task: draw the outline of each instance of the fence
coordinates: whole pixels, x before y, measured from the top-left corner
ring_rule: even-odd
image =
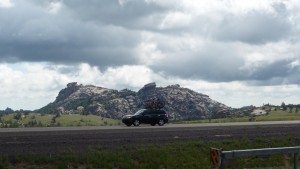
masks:
[[[294,169],[298,169],[298,155],[300,151],[300,147],[283,147],[281,148],[272,148],[258,149],[238,150],[226,151],[222,151],[222,149],[211,148],[210,158],[211,164],[211,169],[224,169],[226,161],[226,160],[235,158],[236,157],[255,156],[260,157],[264,157],[277,154],[293,154],[294,156]]]

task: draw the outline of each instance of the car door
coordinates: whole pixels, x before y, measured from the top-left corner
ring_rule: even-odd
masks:
[[[150,123],[151,118],[150,111],[151,110],[146,110],[140,115],[142,115],[140,119],[141,121],[141,123]]]
[[[153,110],[151,114],[151,122],[153,123],[157,123],[159,119],[159,110]]]

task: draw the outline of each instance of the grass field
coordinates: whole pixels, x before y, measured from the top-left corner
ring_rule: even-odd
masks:
[[[0,127],[41,127],[62,126],[106,126],[119,125],[122,123],[118,120],[116,120],[93,115],[81,115],[77,114],[63,115],[58,116],[47,114],[32,113],[26,114],[21,113],[21,116],[17,117],[17,113],[12,113],[14,114],[3,115],[1,118],[1,123]]]
[[[16,118],[17,113],[12,113],[14,114],[3,115],[0,118],[0,127],[39,127],[62,126],[106,126],[121,125],[121,121],[102,117],[93,115],[85,115],[75,114],[55,116],[56,115],[33,113],[27,114],[21,113],[21,117]],[[300,120],[300,113],[293,111],[273,110],[266,115],[256,116],[254,121],[274,121],[295,120]],[[250,117],[240,117],[238,118],[229,118],[215,119],[207,120],[209,119],[201,120],[177,121],[170,122],[173,123],[215,123],[238,122],[248,122]]]
[[[72,115],[61,115],[56,121],[62,125],[60,126],[106,126],[121,125],[121,122],[118,120],[111,119],[93,115],[89,115],[85,116],[85,115],[74,114]]]
[[[255,119],[257,121],[278,121],[295,120],[300,120],[300,112],[298,113],[294,112],[296,111],[289,112],[289,111],[278,110],[274,111],[269,112],[269,114],[267,115],[256,116]],[[214,119],[208,120],[210,119],[200,120],[181,121],[176,121],[172,123],[186,123],[190,124],[195,123],[209,123],[209,122],[213,123],[217,123],[236,122],[247,122],[249,121],[249,117],[239,117],[235,118],[230,118]]]
[[[255,119],[258,121],[275,121],[292,120],[300,120],[300,113],[296,113],[295,111],[290,112],[288,111],[279,110],[275,111],[272,111],[268,114],[270,115],[264,116],[260,116]]]
[[[114,149],[107,149],[103,146],[92,148],[85,152],[79,154],[71,151],[66,153],[49,156],[50,155],[37,155],[27,154],[19,156],[13,156],[5,157],[4,155],[0,156],[0,168],[50,168],[80,168],[84,169],[88,168],[92,169],[96,168],[107,169],[193,169],[197,168],[206,169],[210,169],[210,147],[223,148],[224,151],[229,150],[248,149],[272,147],[298,146],[300,142],[299,138],[288,136],[289,137],[275,138],[259,138],[252,140],[245,138],[237,140],[228,140],[204,142],[205,141],[189,141],[157,145],[147,144],[149,145],[129,146],[120,145]],[[250,157],[235,159],[230,162],[225,168],[234,168],[238,169],[243,168],[292,168],[293,164],[293,157],[291,156],[276,155],[268,158],[260,158]]]

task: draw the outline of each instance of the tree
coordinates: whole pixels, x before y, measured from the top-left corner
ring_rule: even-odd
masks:
[[[13,117],[17,120],[20,120],[22,116],[23,115],[19,112]]]
[[[54,117],[56,116],[52,117],[50,124],[51,122],[51,124],[49,125],[54,126],[56,122],[56,117]]]
[[[88,114],[89,116],[89,112],[87,111],[83,111],[79,114],[87,116]]]
[[[285,103],[283,102],[282,102],[281,107],[285,112],[287,108]]]
[[[39,127],[43,127],[43,125],[41,121],[39,121],[38,124]]]
[[[38,124],[36,120],[34,120],[36,119],[32,120],[28,122],[28,126],[33,127],[37,126],[37,124]]]
[[[293,104],[288,104],[287,108],[289,108],[289,111],[291,114],[294,106]]]

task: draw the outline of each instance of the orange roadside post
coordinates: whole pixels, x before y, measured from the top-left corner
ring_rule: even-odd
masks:
[[[211,169],[223,169],[220,167],[222,167],[221,165],[222,161],[221,157],[222,151],[221,149],[211,148],[210,149],[210,161]]]

